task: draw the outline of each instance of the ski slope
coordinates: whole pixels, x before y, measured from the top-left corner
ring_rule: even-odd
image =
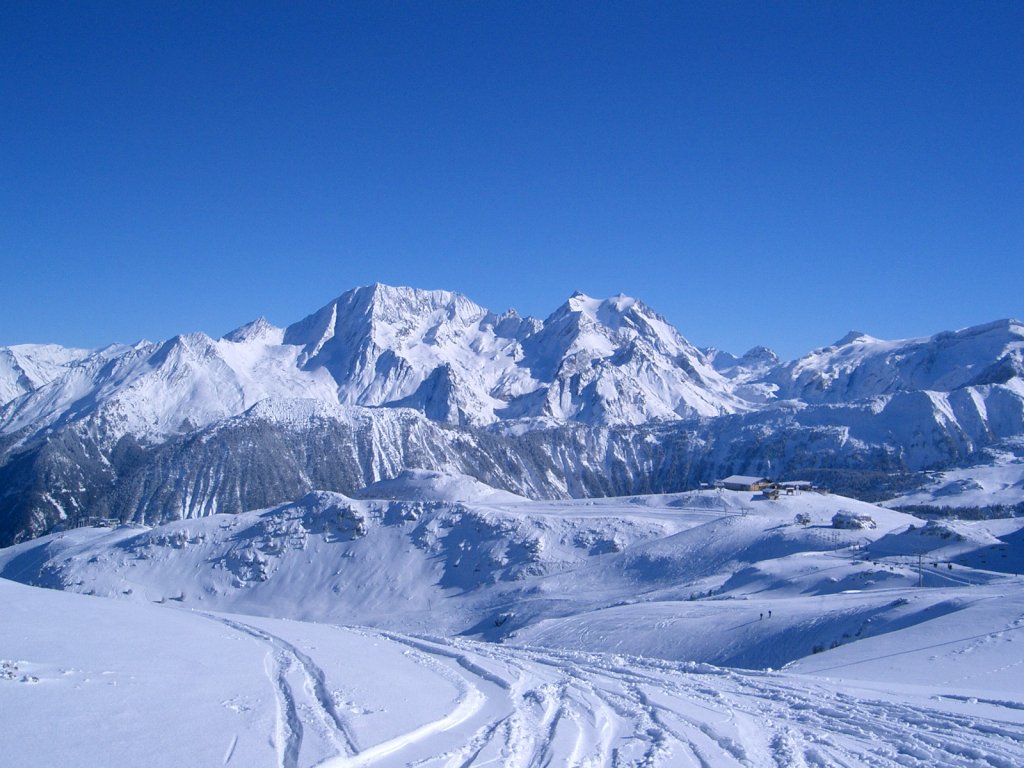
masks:
[[[775,672],[733,670],[702,664],[491,643],[155,607],[52,592],[0,580],[0,605],[6,617],[0,635],[11,677],[0,680],[5,752],[11,765],[237,765],[300,766],[615,765],[1016,766],[1024,754],[1024,712],[1017,671],[1015,692],[981,699],[944,680],[897,687],[879,680],[847,680],[839,667],[852,664],[820,654],[819,671]],[[966,655],[980,642],[1007,643],[1021,622],[1009,628],[975,627],[976,638],[950,641],[944,652]],[[982,669],[973,661],[943,669],[946,676]],[[880,668],[869,659],[859,659],[860,674]]]
[[[76,529],[0,550],[0,730],[11,765],[466,766],[1018,766],[1024,763],[1024,560],[1020,520],[932,523],[842,497],[806,493],[771,501],[752,493],[709,492],[566,502],[531,502],[490,492],[463,477],[411,472],[359,495],[388,492],[390,501],[319,493],[269,510],[183,521],[154,528]],[[876,528],[840,531],[829,524],[837,510],[872,515]]]

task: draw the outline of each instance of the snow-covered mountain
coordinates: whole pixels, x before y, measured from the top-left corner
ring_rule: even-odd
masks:
[[[490,489],[467,475],[408,472],[401,477],[360,490],[357,499],[320,490],[269,509],[179,521],[150,529],[138,526],[76,530],[0,550],[0,576],[31,584],[150,603],[172,600],[200,609],[382,627],[397,631],[477,635],[490,640],[527,636],[549,637],[596,613],[616,609],[625,614],[636,603],[688,602],[691,595],[785,597],[808,591],[835,596],[834,605],[819,612],[819,628],[791,650],[773,646],[765,637],[747,633],[731,643],[709,643],[703,632],[665,635],[646,630],[627,640],[620,629],[604,637],[537,644],[634,653],[662,658],[754,667],[777,666],[810,653],[815,641],[829,641],[845,609],[864,600],[842,595],[855,582],[911,587],[918,575],[901,560],[899,570],[859,561],[851,551],[838,563],[832,556],[836,547],[903,537],[923,522],[911,516],[842,497],[808,492],[772,501],[752,492],[705,492],[589,501],[532,502]],[[840,510],[870,517],[875,529],[832,529],[831,518]],[[882,613],[893,598],[885,593],[872,595],[872,608]],[[912,539],[938,549],[949,544],[939,536],[925,539]],[[638,631],[648,622],[637,616],[620,625]],[[1017,565],[1016,559],[996,565],[1007,576]],[[883,547],[916,554],[908,542]],[[771,583],[770,568],[790,574]],[[957,566],[968,563],[961,546],[956,552]],[[799,513],[811,521],[805,526],[794,521]],[[656,637],[660,649],[643,646]],[[973,548],[989,546],[990,535]]]
[[[338,402],[348,405],[413,407],[435,421],[476,426],[512,418],[541,417],[612,426],[736,411],[744,407],[701,353],[660,317],[636,300],[621,296],[602,301],[575,294],[545,321],[519,317],[513,310],[498,316],[458,294],[377,285],[351,291],[285,331],[284,342],[302,347],[298,362],[303,370],[327,369],[338,384]]]
[[[308,317],[284,329],[275,328],[261,318],[215,340],[201,333],[182,335],[162,343],[141,342],[131,347],[114,347],[95,353],[47,348],[51,360],[64,360],[64,376],[50,369],[23,382],[21,394],[0,411],[0,435],[33,432],[59,424],[87,421],[111,443],[126,434],[153,440],[207,426],[269,398],[308,398],[331,404],[414,408],[436,422],[474,426],[525,416],[612,426],[741,411],[745,406],[702,354],[661,318],[637,301],[622,296],[600,302],[577,293],[545,322],[519,317],[513,310],[498,316],[455,293],[375,285],[350,291]],[[3,350],[13,361],[19,347]]]
[[[460,295],[444,291],[426,291],[375,285],[346,293],[317,312],[285,329],[284,343],[300,347],[297,363],[302,371],[327,371],[337,384],[337,401],[346,405],[379,406],[406,406],[418,408],[433,419],[449,423],[483,423],[495,419],[495,411],[503,405],[500,394],[513,398],[536,385],[517,363],[522,358],[521,341],[538,327],[537,321],[519,318],[514,312],[496,316]]]
[[[459,471],[514,493],[548,498],[679,490],[735,472],[773,475],[798,473],[876,499],[930,483],[916,472],[1011,463],[1024,453],[1024,325],[1009,320],[921,339],[882,341],[854,332],[836,344],[787,363],[762,346],[742,356],[697,348],[644,303],[622,295],[601,301],[576,293],[544,320],[490,312],[457,293],[375,285],[349,291],[301,321],[280,329],[261,318],[217,339],[198,333],[88,352],[50,346],[0,348],[0,385],[8,401],[0,406],[0,544],[89,516],[152,521],[268,506],[318,487],[348,493],[408,469]]]
[[[1003,320],[954,332],[945,332],[929,337],[898,341],[885,341],[857,332],[852,332],[831,346],[816,350],[798,360],[773,368],[763,379],[778,386],[777,397],[784,399],[797,399],[810,404],[848,402],[910,391],[951,392],[964,389],[973,394],[993,385],[1008,385],[1019,394],[1024,373],[1024,324],[1015,320]]]
[[[53,344],[37,345],[25,344],[0,348],[0,406],[20,396],[33,391],[66,373],[71,366],[89,354],[88,350],[66,348]]]
[[[111,347],[85,356],[64,374],[0,408],[0,434],[30,436],[62,427],[78,427],[98,436],[103,444],[111,445],[126,434],[151,442],[208,425],[241,412],[264,399],[305,397],[327,401],[334,398],[334,382],[326,372],[304,371],[297,366],[299,348],[281,344],[282,330],[265,327],[261,333],[246,334],[240,329],[232,338],[215,340],[201,333],[177,336],[163,343],[141,342],[129,347]]]
[[[537,379],[545,383],[542,406],[537,409],[538,392],[509,408],[509,416],[548,416],[610,426],[677,419],[687,416],[712,416],[744,410],[746,404],[732,393],[728,382],[715,370],[703,353],[682,337],[676,329],[639,301],[621,295],[601,301],[576,293],[524,342],[525,362]]]

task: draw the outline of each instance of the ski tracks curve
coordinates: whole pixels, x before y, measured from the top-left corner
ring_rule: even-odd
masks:
[[[907,768],[938,765],[1007,768],[1024,765],[1024,708],[1012,702],[1005,707],[1006,717],[968,715],[948,704],[948,698],[885,700],[885,696],[851,692],[825,679],[719,668],[708,665],[543,648],[490,644],[459,638],[402,635],[386,631],[344,628],[368,638],[397,644],[408,659],[451,683],[459,691],[450,712],[385,741],[362,748],[336,709],[322,670],[302,651],[281,638],[237,620],[203,614],[269,645],[267,673],[278,695],[277,743],[280,768],[317,764],[322,768],[391,767],[446,768],[498,765],[510,768],[628,766],[792,766],[815,768],[830,766],[873,766]]]
[[[1003,768],[1024,765],[1024,718],[1017,704],[1005,707],[1006,718],[962,714],[943,705],[941,698],[887,700],[881,696],[850,692],[830,681],[793,677],[786,674],[724,669],[706,665],[547,649],[486,644],[458,638],[412,638],[389,634],[391,640],[414,645],[421,652],[455,660],[468,679],[501,681],[502,701],[496,708],[491,701],[492,718],[465,743],[415,765],[457,767],[490,764],[510,766],[707,766],[888,766],[906,768],[940,765]]]
[[[325,673],[309,656],[284,639],[262,629],[235,619],[203,612],[198,614],[252,637],[269,647],[265,662],[265,672],[274,689],[277,700],[277,713],[274,738],[279,768],[293,768],[321,760],[327,755],[354,754],[359,750],[346,720],[340,715],[327,685]]]

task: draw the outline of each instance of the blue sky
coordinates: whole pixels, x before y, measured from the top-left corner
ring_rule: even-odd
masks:
[[[696,343],[740,352],[761,342],[792,358],[855,329],[890,338],[927,334],[1024,313],[1024,3],[726,3],[70,3],[7,3],[0,17],[0,344],[42,342],[89,346],[201,330],[216,336],[261,314],[281,325],[299,319],[353,286],[381,282],[460,291],[489,308],[546,316],[577,289],[598,297],[624,293],[642,298]]]

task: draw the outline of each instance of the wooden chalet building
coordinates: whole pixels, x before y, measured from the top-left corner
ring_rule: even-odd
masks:
[[[771,484],[770,479],[762,477],[736,475],[732,475],[717,482],[716,486],[727,490],[742,491],[760,491]]]

